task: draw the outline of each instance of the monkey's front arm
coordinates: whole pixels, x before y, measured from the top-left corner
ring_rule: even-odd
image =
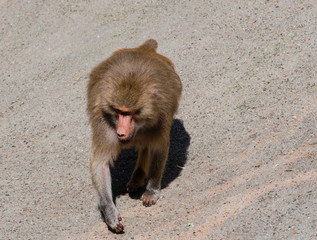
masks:
[[[111,183],[111,175],[110,170],[109,161],[104,159],[99,161],[94,157],[91,162],[91,167],[92,179],[99,195],[100,200],[99,207],[100,211],[103,213],[105,220],[106,224],[114,231],[118,233],[123,232],[124,228],[120,221],[122,220],[118,211],[113,201]]]

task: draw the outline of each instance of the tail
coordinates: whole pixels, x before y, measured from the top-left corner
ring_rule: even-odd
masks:
[[[158,45],[157,41],[153,39],[150,39],[146,41],[140,46],[139,45],[139,49],[145,50],[148,51],[156,51],[156,50],[158,46]]]

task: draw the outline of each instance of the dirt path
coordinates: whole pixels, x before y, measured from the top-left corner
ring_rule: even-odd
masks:
[[[1,108],[0,113],[0,172],[0,239],[214,239],[317,239],[317,209],[317,155],[317,5],[315,1],[184,1],[90,1],[0,1]],[[108,231],[97,210],[96,199],[89,175],[90,133],[86,111],[85,89],[90,69],[118,48],[137,46],[148,38],[155,38],[159,44],[158,51],[172,59],[183,82],[184,92],[179,112],[171,135],[172,141],[169,162],[163,182],[162,198],[154,207],[144,208],[139,200],[133,199],[123,191],[136,154],[128,152],[121,157],[113,172],[117,206],[121,213],[126,230],[125,234],[117,235]]]

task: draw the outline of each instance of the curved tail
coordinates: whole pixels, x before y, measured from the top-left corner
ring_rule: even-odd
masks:
[[[145,50],[148,51],[156,51],[156,50],[158,46],[158,45],[157,41],[153,39],[150,39],[146,41],[140,46],[139,45],[139,49]]]

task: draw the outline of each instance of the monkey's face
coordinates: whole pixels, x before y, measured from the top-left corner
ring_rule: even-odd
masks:
[[[103,115],[103,119],[112,127],[121,143],[127,143],[133,140],[134,136],[139,132],[143,132],[153,128],[157,124],[158,120],[158,116],[152,112],[154,109],[148,109],[145,105],[141,108],[130,108],[124,107],[114,106],[108,103],[103,106],[102,109]]]
[[[149,130],[155,126],[159,120],[158,113],[156,106],[157,95],[151,91],[147,91],[138,86],[133,86],[121,84],[118,86],[114,86],[107,88],[101,96],[99,105],[102,110],[104,120],[112,127],[119,141],[123,143],[131,142],[136,134]]]
[[[120,142],[125,143],[131,141],[139,128],[142,127],[142,121],[140,121],[139,116],[139,111],[136,111],[125,107],[109,106],[108,104],[108,107],[103,109],[103,117],[106,122],[114,129]]]
[[[123,107],[116,107],[114,109],[116,113],[117,120],[116,127],[116,131],[118,138],[121,142],[126,142],[130,141],[133,137],[136,131],[135,112],[131,112],[129,108]]]

